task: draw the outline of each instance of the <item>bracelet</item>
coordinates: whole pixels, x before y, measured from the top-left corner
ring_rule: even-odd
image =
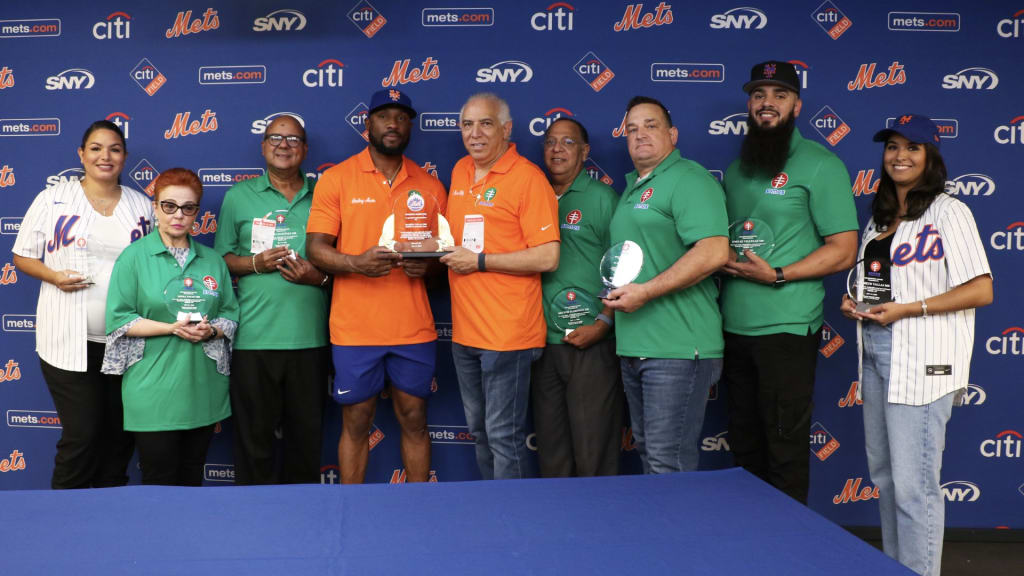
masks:
[[[217,330],[215,326],[211,325],[211,334],[201,342],[208,342],[216,338],[217,336]]]
[[[328,282],[329,278],[330,280],[330,275],[329,275],[325,273],[323,279],[320,284],[320,287],[324,287]]]
[[[485,254],[481,252],[478,255],[478,259],[477,263],[479,272],[486,272]]]
[[[928,316],[928,306],[926,302],[926,300],[921,300],[920,303],[921,303],[922,311],[922,318],[927,318]]]
[[[252,256],[252,266],[253,270],[257,275],[262,274],[258,269],[255,262],[255,259],[257,255],[255,252]]]
[[[614,325],[614,319],[603,313],[599,313],[596,317],[596,320],[599,320],[611,327]]]

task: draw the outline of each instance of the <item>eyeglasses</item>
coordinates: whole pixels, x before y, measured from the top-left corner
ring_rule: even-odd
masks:
[[[268,140],[274,147],[278,147],[283,142],[287,142],[287,147],[296,147],[305,142],[305,138],[299,136],[291,135],[286,136],[279,134],[269,134],[265,136],[265,140]]]
[[[172,215],[176,213],[180,209],[184,216],[193,216],[199,211],[199,204],[193,203],[188,203],[180,205],[170,201],[160,201],[159,205],[161,209],[165,214]]]
[[[570,148],[575,147],[578,143],[574,138],[565,137],[560,139],[548,138],[544,140],[543,144],[544,148],[548,149],[553,148],[557,145],[560,145],[564,148]]]

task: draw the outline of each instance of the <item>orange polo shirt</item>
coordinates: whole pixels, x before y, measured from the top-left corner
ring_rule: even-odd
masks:
[[[341,253],[357,255],[378,244],[385,220],[392,213],[394,201],[407,197],[409,191],[417,190],[426,198],[434,198],[443,214],[447,203],[446,192],[438,179],[428,174],[412,161],[403,157],[403,163],[392,185],[388,186],[385,176],[376,169],[367,148],[324,172],[315,189],[306,233],[323,233],[337,237],[336,249]],[[432,313],[422,279],[410,279],[401,268],[394,268],[387,276],[372,278],[356,273],[338,275],[334,278],[330,324],[331,342],[336,345],[355,346],[385,346],[423,343],[437,339]]]
[[[447,216],[457,245],[462,245],[468,221],[471,233],[483,223],[483,254],[513,252],[559,240],[558,207],[554,192],[543,172],[534,164],[518,154],[514,143],[509,148],[481,181],[474,183],[475,167],[471,156],[462,157],[453,169]],[[545,346],[546,328],[542,305],[541,274],[515,275],[493,272],[478,272],[462,275],[449,271],[452,299],[453,341],[463,345],[498,351],[519,350]]]

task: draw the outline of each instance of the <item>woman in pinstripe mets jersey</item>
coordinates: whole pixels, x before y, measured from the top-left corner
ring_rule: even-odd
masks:
[[[878,489],[884,552],[918,573],[939,576],[944,522],[944,502],[940,487],[941,458],[945,440],[945,429],[957,396],[966,389],[974,335],[974,309],[989,304],[993,298],[991,270],[972,214],[966,205],[944,192],[947,171],[939,150],[940,141],[936,125],[924,116],[908,114],[898,117],[893,126],[874,135],[874,141],[884,142],[881,182],[872,204],[872,217],[864,231],[857,271],[840,308],[846,317],[857,320],[867,457],[871,479]]]

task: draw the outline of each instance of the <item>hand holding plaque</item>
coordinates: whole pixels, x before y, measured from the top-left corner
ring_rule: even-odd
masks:
[[[855,266],[848,272],[847,281],[847,294],[856,304],[856,312],[864,313],[876,306],[892,301],[892,296],[890,262],[875,258],[866,258],[857,262]]]
[[[199,323],[208,315],[219,297],[217,282],[212,276],[205,276],[201,281],[189,276],[177,276],[168,282],[164,291],[164,298],[167,308],[177,321],[186,320],[191,323]]]
[[[588,293],[577,288],[571,287],[563,290],[554,297],[550,309],[553,322],[558,329],[564,331],[566,336],[579,327],[593,323],[603,307],[600,301]]]
[[[445,249],[455,245],[448,222],[440,212],[437,200],[431,195],[412,190],[394,200],[391,214],[384,223],[378,244],[401,254],[403,258],[423,258],[440,257],[446,254]]]
[[[743,262],[747,260],[744,253],[747,249],[762,259],[767,259],[773,251],[775,246],[775,239],[774,232],[768,224],[762,220],[753,218],[746,218],[732,223],[729,227],[730,246],[736,251],[739,261]]]
[[[638,244],[630,240],[626,240],[613,246],[606,251],[600,263],[600,271],[602,282],[605,287],[598,293],[598,298],[606,298],[612,290],[622,287],[634,281],[639,275],[643,266],[644,256],[643,251]]]
[[[75,242],[69,261],[70,267],[80,274],[80,278],[77,283],[84,285],[92,285],[96,283],[96,278],[105,272],[108,277],[113,263],[118,253],[113,252],[97,237],[90,235],[88,236],[80,236]]]

